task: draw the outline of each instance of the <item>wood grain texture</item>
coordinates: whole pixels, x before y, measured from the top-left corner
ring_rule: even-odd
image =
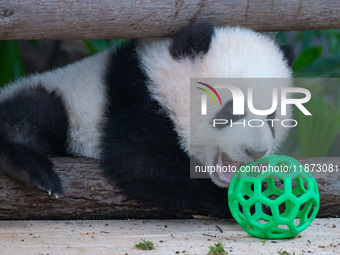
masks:
[[[145,207],[132,200],[127,200],[115,186],[103,175],[96,162],[90,159],[78,158],[53,158],[56,171],[59,175],[63,183],[65,195],[57,199],[53,196],[49,197],[47,192],[41,191],[34,188],[28,188],[23,184],[15,182],[12,179],[0,172],[0,220],[11,219],[116,219],[139,218],[191,218],[193,214],[208,215],[208,207],[203,205],[198,205],[197,209],[192,211],[188,210],[180,213],[175,213],[167,211],[163,211],[158,208]],[[319,186],[321,201],[321,207],[319,211],[318,217],[339,216],[340,212],[340,172],[314,173],[313,174],[317,181]],[[303,164],[312,163],[331,164],[340,166],[340,157],[332,158],[309,158],[298,160]]]
[[[0,221],[0,254],[18,254],[22,255],[31,254],[51,254],[83,255],[94,254],[126,254],[130,255],[145,254],[154,254],[163,255],[176,254],[207,255],[210,247],[219,242],[224,246],[228,254],[247,254],[251,255],[264,254],[278,254],[277,250],[287,251],[281,254],[314,254],[322,255],[339,254],[340,238],[340,219],[315,219],[313,223],[295,238],[279,240],[269,240],[252,237],[245,232],[235,221],[211,219],[201,220],[126,220],[84,221]],[[152,241],[156,249],[149,251],[143,251],[135,249],[135,244],[143,240]],[[216,224],[222,229],[223,233],[218,230]]]
[[[227,0],[223,1],[211,0],[128,0],[124,1],[112,0],[83,0],[79,1],[69,0],[50,0],[46,1],[28,0],[0,0],[0,40],[27,39],[104,39],[171,36],[182,28],[191,24],[201,22],[206,22],[219,26],[224,25],[248,27],[258,31],[329,29],[340,29],[340,2],[336,0],[275,0],[271,1],[261,0]]]

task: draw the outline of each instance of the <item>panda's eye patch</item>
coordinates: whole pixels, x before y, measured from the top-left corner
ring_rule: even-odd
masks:
[[[216,125],[216,128],[222,128],[228,126],[230,126],[231,121],[234,122],[242,118],[245,115],[234,115],[233,112],[233,101],[229,101],[224,105],[220,111],[215,114],[214,119],[220,119],[227,120],[228,122],[227,124],[221,125]]]

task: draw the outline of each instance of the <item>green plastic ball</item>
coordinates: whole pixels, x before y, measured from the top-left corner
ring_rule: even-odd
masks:
[[[274,239],[291,238],[304,230],[309,226],[316,216],[319,208],[320,200],[317,184],[311,173],[306,170],[298,161],[293,158],[286,156],[270,155],[269,157],[256,161],[250,163],[239,168],[235,173],[231,181],[228,193],[228,202],[230,210],[234,218],[248,234],[261,238]]]

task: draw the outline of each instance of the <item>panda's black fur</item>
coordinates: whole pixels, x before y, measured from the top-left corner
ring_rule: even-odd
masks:
[[[152,97],[146,85],[149,78],[143,69],[136,48],[139,40],[133,40],[109,54],[105,72],[101,75],[106,88],[106,101],[104,117],[105,121],[101,125],[102,131],[100,165],[113,181],[129,198],[136,199],[146,205],[159,206],[168,210],[180,210],[193,208],[203,203],[211,203],[211,215],[229,215],[227,204],[227,190],[217,186],[209,179],[190,179],[189,174],[190,161],[188,156],[179,145],[179,138],[173,123],[161,105]],[[32,88],[21,88],[12,96],[0,102],[0,170],[4,171],[17,179],[54,193],[62,193],[62,187],[60,179],[54,172],[49,158],[51,154],[66,155],[67,132],[69,128],[69,121],[62,96],[55,92],[46,90],[42,84]],[[206,54],[209,50],[211,41],[214,35],[214,27],[205,24],[193,26],[184,30],[172,40],[169,51],[173,58],[179,61],[184,58],[193,58]],[[289,52],[284,55],[290,57]]]
[[[132,41],[111,56],[105,79],[108,89],[109,104],[106,113],[108,123],[104,129],[103,146],[103,156],[100,162],[102,167],[125,192],[147,205],[159,205],[166,208],[177,210],[195,206],[209,194],[209,200],[219,192],[223,193],[222,198],[226,198],[226,190],[219,188],[209,180],[197,180],[189,178],[189,158],[178,145],[178,136],[171,121],[165,114],[159,103],[152,99],[146,86],[140,86],[147,83],[147,78],[139,65],[138,57],[135,51],[136,41]],[[204,25],[204,32],[209,31],[211,35],[205,35],[206,41],[200,41],[201,45],[196,42],[191,30],[181,36],[178,40],[174,40],[171,49],[175,58],[179,58],[207,51],[209,46],[213,30],[209,30]],[[198,27],[193,27],[197,38],[201,35],[196,31]],[[126,69],[126,66],[133,66],[133,69]],[[191,38],[186,38],[185,35]]]
[[[66,141],[68,126],[68,119],[61,98],[53,92],[48,93],[43,87],[39,86],[33,89],[25,88],[20,90],[14,95],[0,104],[0,164],[1,170],[18,179],[51,191],[59,194],[63,192],[61,182],[58,176],[53,170],[53,166],[48,156],[52,154],[66,155]]]

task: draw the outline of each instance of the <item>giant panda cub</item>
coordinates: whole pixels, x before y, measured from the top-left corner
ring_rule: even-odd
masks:
[[[189,146],[190,128],[190,78],[291,78],[292,53],[289,47],[280,48],[274,42],[264,35],[247,29],[232,27],[214,27],[207,24],[199,24],[184,29],[175,38],[134,40],[116,49],[107,51],[59,69],[23,78],[3,88],[0,93],[0,170],[18,180],[57,195],[63,193],[63,187],[60,179],[53,169],[50,157],[54,155],[72,155],[97,159],[103,169],[128,198],[136,199],[146,205],[158,206],[170,210],[180,210],[193,208],[201,203],[211,203],[211,215],[227,215],[227,189],[230,181],[217,174],[211,174],[209,179],[191,179],[189,175],[190,157],[195,158],[204,164],[210,165],[223,161],[223,164],[245,163],[267,155],[276,149],[287,132],[278,126],[263,128],[260,133],[243,131],[239,136],[227,127],[214,130],[220,134],[220,144],[191,151]],[[222,114],[226,109],[217,105],[212,111]],[[248,118],[246,113],[242,118]]]

